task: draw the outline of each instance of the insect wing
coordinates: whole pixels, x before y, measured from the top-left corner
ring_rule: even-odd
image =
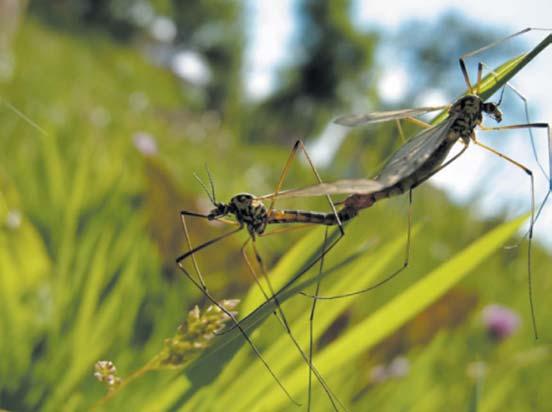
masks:
[[[412,174],[433,155],[435,151],[445,140],[452,124],[456,120],[456,116],[449,116],[448,119],[435,126],[428,129],[424,130],[405,143],[398,151],[393,154],[383,167],[381,171],[375,179],[386,187],[393,185]]]
[[[423,114],[448,108],[448,106],[438,106],[436,107],[427,107],[381,112],[374,112],[362,114],[355,114],[342,116],[334,120],[334,123],[345,126],[352,127],[367,124],[384,122],[418,116]]]
[[[384,188],[383,184],[373,180],[365,179],[345,179],[329,183],[323,183],[302,188],[283,191],[276,194],[271,194],[260,197],[259,199],[266,199],[275,197],[280,198],[310,197],[339,194],[354,194],[352,193],[366,194],[375,192]]]

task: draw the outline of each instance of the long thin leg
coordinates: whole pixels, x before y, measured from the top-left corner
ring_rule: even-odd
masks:
[[[319,255],[307,265],[301,269],[301,271],[296,274],[285,283],[276,293],[277,296],[279,296],[302,278],[319,260],[333,249],[339,242],[343,237],[344,235],[340,230],[337,239],[333,240],[331,244],[325,248],[323,248]],[[262,310],[263,306],[270,303],[269,302],[265,302],[257,308],[243,319],[241,322],[246,322],[250,318],[254,316],[258,311]]]
[[[181,261],[177,264],[183,272],[190,280],[207,298],[211,303],[218,307],[221,311],[227,315],[240,331],[242,335],[252,349],[256,356],[263,364],[267,370],[286,395],[295,405],[300,406],[301,404],[294,400],[283,384],[271,368],[251,339],[239,323],[232,312],[228,310],[213,297],[205,287],[194,279],[183,266]]]
[[[482,78],[483,66],[481,62],[479,62],[478,65],[477,76],[477,80],[475,93],[479,96],[481,84]]]
[[[405,258],[400,268],[396,270],[390,275],[375,284],[370,286],[367,288],[352,292],[337,295],[325,296],[317,294],[313,295],[303,292],[299,292],[303,295],[314,299],[323,300],[330,300],[350,297],[368,292],[377,288],[390,281],[408,267],[409,262],[411,238],[412,214],[412,188],[409,192],[408,219],[407,228],[407,238],[405,254]]]
[[[190,240],[190,236],[186,222],[185,216],[191,216],[198,217],[207,218],[207,216],[199,213],[191,212],[184,210],[180,212],[180,216],[182,220],[182,224],[184,227],[184,232],[188,241],[188,246],[191,248],[187,252],[181,255],[175,260],[180,266],[180,262],[184,261],[188,256],[191,256],[194,263],[195,268],[199,278],[202,285],[206,285],[204,281],[198,266],[194,255],[201,250],[209,246],[238,232],[243,229],[243,225],[241,225],[236,229],[232,230],[214,238],[194,248],[193,248]]]
[[[274,295],[278,297],[298,281],[321,259],[335,247],[344,236],[343,232],[339,231],[336,239],[333,240],[329,246],[323,247],[319,255],[304,267],[302,268],[300,272],[296,274],[283,285]],[[265,305],[270,304],[273,299],[269,299],[263,303],[257,308],[240,321],[235,323],[234,327],[242,328],[241,324],[246,323],[257,314],[257,312],[262,310]],[[305,361],[310,365],[307,357],[291,333],[290,337]],[[324,381],[322,377],[314,367],[312,372],[322,384]],[[332,395],[334,400],[341,406],[343,410],[346,410],[345,406],[340,402],[338,398]],[[323,387],[327,389],[327,385],[324,382]],[[335,405],[333,401],[331,405]]]
[[[305,361],[309,367],[309,377],[313,372],[326,392],[334,409],[338,411],[336,401],[345,409],[343,405],[332,392],[307,356],[302,349],[294,336],[280,304],[277,293],[276,293],[268,276],[262,260],[261,256],[256,247],[254,238],[251,244],[257,261],[270,292],[270,298],[261,286],[261,290],[266,299],[264,304],[268,303],[269,298],[273,301],[276,308],[274,313],[283,325],[285,330]],[[298,140],[294,145],[287,160],[274,192],[275,196],[271,200],[267,213],[270,214],[273,209],[276,198],[289,171],[289,169],[298,149],[301,148],[310,165],[318,183],[323,183],[301,140]],[[326,196],[338,223],[342,236],[344,233],[343,229],[336,210],[330,196]],[[250,271],[254,273],[254,269],[244,253]],[[279,232],[285,231],[287,228],[283,230],[276,230],[269,233],[270,235]],[[235,325],[221,333],[226,333],[238,325]],[[254,276],[258,282],[257,275]],[[313,264],[320,258],[318,257]]]
[[[547,201],[551,193],[552,187],[552,178],[549,173],[546,172],[537,152],[535,141],[532,130],[532,127],[527,127],[533,155],[538,166],[542,173],[549,182],[549,188],[544,198],[537,209],[535,216],[534,224],[536,224]],[[508,87],[523,102],[526,124],[532,124],[530,120],[527,98],[515,87],[510,82],[506,82],[504,87]],[[550,168],[552,169],[552,141],[549,131],[548,142],[548,155]],[[479,63],[488,70],[490,74],[494,76],[496,81],[498,79],[497,74],[489,65],[483,62]],[[520,246],[520,242],[510,245],[504,247],[508,249],[515,248]],[[529,229],[522,237],[522,239],[529,235]]]
[[[515,87],[509,82],[505,82],[505,87],[507,87],[522,100],[524,107],[524,112],[525,116],[526,124],[531,124],[529,113],[528,105],[528,101],[526,97]],[[537,152],[534,138],[531,127],[527,128],[530,139],[532,151],[536,161],[541,171],[546,178],[550,182],[551,180],[550,175],[546,172],[540,160]],[[496,80],[498,79],[497,74],[490,66],[483,62],[480,62],[481,65],[488,70],[490,74],[494,76]],[[549,159],[552,159],[552,145],[549,145]],[[552,166],[552,160],[549,160],[549,161]],[[552,188],[552,181],[549,186]]]
[[[402,120],[403,120],[425,129],[433,127],[433,125],[423,121],[414,117],[407,117],[403,119]],[[408,140],[405,137],[404,131],[403,130],[401,124],[401,119],[395,119],[396,123],[402,143],[404,143]]]
[[[264,288],[254,268],[247,255],[246,248],[248,244],[252,239],[250,236],[244,243],[241,248],[241,253],[250,273],[266,301],[270,300],[271,298]],[[235,324],[230,327],[224,330],[219,332],[214,333],[218,336],[224,335],[232,330],[238,326]],[[280,318],[276,309],[273,313],[275,316],[285,329],[286,329],[285,321]]]
[[[200,272],[199,267],[195,258],[195,253],[225,238],[230,236],[239,231],[244,227],[241,225],[236,229],[219,236],[208,241],[193,249],[191,242],[191,238],[186,223],[185,216],[196,217],[207,219],[207,215],[189,211],[183,210],[180,214],[183,226],[189,249],[188,251],[180,256],[176,259],[178,265],[190,256],[192,259],[193,265],[200,282],[203,287],[205,287],[205,282],[203,277]]]
[[[548,176],[543,170],[544,175],[549,177],[549,186],[552,191],[552,175],[551,177],[552,169],[552,136],[550,130],[550,124],[542,122],[538,122],[536,123],[529,123],[513,125],[502,126],[492,127],[479,127],[485,131],[490,131],[505,130],[539,128],[547,128],[547,133],[549,149],[549,172]]]
[[[278,297],[268,276],[261,256],[257,249],[254,240],[251,244],[253,250],[258,264],[261,269],[262,275],[267,284],[273,300],[275,304],[276,309],[283,324],[286,332],[290,337],[292,341],[309,367],[309,377],[313,372],[323,387],[335,411],[339,410],[335,402],[337,398],[330,389],[321,375],[314,366],[311,358],[307,357],[303,350],[300,346],[294,335],[281,307]]]
[[[294,145],[283,169],[279,180],[274,192],[275,196],[271,200],[268,210],[268,215],[273,210],[277,195],[280,190],[287,175],[292,162],[296,155],[298,149],[300,148],[308,162],[311,169],[318,183],[322,183],[322,180],[307,151],[302,140],[298,139]],[[272,294],[273,299],[282,319],[287,326],[288,333],[296,345],[303,356],[305,356],[304,353],[297,343],[288,325],[280,305],[277,295],[274,291],[268,278],[265,273],[266,279]],[[319,381],[320,381],[331,400],[333,406],[336,408],[332,398],[331,393],[323,381],[322,376],[318,377],[317,371],[313,367],[312,362],[312,358],[305,358],[309,365],[309,411],[310,409],[310,399],[311,391],[310,380],[313,372],[317,377]],[[326,194],[325,196],[334,214],[342,236],[344,235],[344,230],[338,214],[330,195]],[[255,248],[256,255],[261,265],[260,256]],[[324,253],[320,255],[320,259],[323,259]],[[323,249],[326,245],[326,240],[325,238]]]
[[[319,261],[337,245],[344,235],[340,230],[337,239],[333,240],[331,244],[326,247],[326,239],[319,255],[298,273],[288,280],[286,284],[281,287],[274,295],[279,296],[280,295],[294,284],[300,280],[305,273],[306,273]],[[328,396],[330,396],[331,392],[324,380],[317,370],[312,362],[312,357],[308,358],[305,354],[292,334],[289,334],[291,338],[304,360],[308,363],[310,367],[309,371],[313,373],[321,383]],[[243,322],[247,322],[249,318],[254,316],[258,310],[262,310],[263,306],[270,302],[266,301],[245,318],[240,321]],[[341,406],[344,411],[346,408],[333,393],[330,398],[333,406],[336,407],[334,400]]]
[[[328,300],[351,297],[371,291],[379,287],[393,279],[408,267],[409,261],[411,236],[412,216],[412,191],[415,187],[414,185],[409,192],[408,220],[407,233],[407,241],[405,259],[402,266],[390,275],[378,282],[364,289],[338,295],[325,296],[315,295],[310,295],[303,292],[299,292],[305,296],[322,300]],[[429,178],[450,164],[463,154],[467,147],[466,143],[460,152],[459,152],[431,173],[428,177]]]
[[[252,238],[248,238],[241,248],[242,255],[251,274],[255,281],[258,285],[266,301],[272,300],[271,298],[265,290],[261,283],[251,262],[247,256],[245,249],[246,246]],[[261,235],[258,236],[263,238],[288,232],[292,231],[301,230],[309,228],[312,228],[312,224],[306,224],[302,225],[296,225],[285,227],[278,228],[269,232],[265,232]],[[237,325],[233,325],[218,333],[216,335],[223,335],[229,332],[234,329]]]
[[[305,224],[303,225],[297,225],[286,227],[279,228],[275,230],[269,232],[265,232],[258,236],[263,238],[287,232],[301,229],[312,228],[312,224]],[[222,331],[217,333],[217,335],[223,335],[233,330],[237,325],[232,325]],[[245,257],[249,270],[252,271],[254,277],[258,280],[258,276],[254,273],[254,269],[251,263],[247,257]],[[261,287],[263,295],[265,296],[265,302],[272,300],[272,297],[267,294],[263,287]],[[321,257],[317,257],[318,260]],[[278,319],[282,322],[280,318]]]
[[[529,168],[492,148],[481,143],[474,138],[473,140],[475,144],[498,156],[524,171],[530,177],[531,187],[531,214],[528,238],[528,286],[529,300],[532,323],[535,339],[538,340],[538,331],[535,312],[533,295],[532,276],[532,241],[535,218],[535,209],[534,180],[533,173]],[[493,130],[501,130],[525,127],[541,127],[532,125],[534,126],[524,125],[519,125],[505,126],[497,128],[490,128]]]
[[[244,243],[241,248],[242,256],[255,282],[258,286],[266,301],[270,299],[269,295],[267,294],[254,268],[247,255],[246,248],[248,244],[253,240],[250,236]],[[273,313],[280,322],[283,322],[278,316],[277,312],[275,310]],[[229,331],[225,331],[221,335],[226,333]]]
[[[396,119],[396,125],[399,133],[400,139],[401,137],[401,141],[403,144],[407,141],[406,140],[401,124],[399,119]]]
[[[541,212],[549,197],[552,190],[552,137],[550,129],[550,125],[547,123],[525,123],[527,124],[512,125],[493,127],[479,127],[484,131],[521,129],[528,128],[526,129],[537,128],[546,128],[547,130],[548,145],[549,155],[549,187],[548,191],[540,205],[535,215],[535,219],[533,223],[537,223],[536,222],[540,216]]]
[[[408,118],[401,119],[397,119],[395,120],[396,124],[402,144],[406,143],[407,141],[403,129],[401,125],[401,120],[408,121],[408,122],[425,129],[433,127],[434,126],[430,124],[414,117],[406,117]]]
[[[276,199],[277,194],[281,191],[283,183],[289,172],[289,169],[295,156],[299,143],[299,139],[293,146],[291,151],[285,164],[277,184],[274,193],[275,196],[271,199],[268,210],[269,214],[273,210]]]
[[[552,29],[548,28],[541,28],[529,27],[513,34],[493,42],[474,51],[469,52],[462,55],[459,59],[459,64],[465,81],[469,92],[472,93],[475,91],[471,84],[465,62],[465,59],[472,57],[494,47],[495,47],[513,38],[528,32],[531,31],[545,31],[552,32]]]
[[[315,298],[312,303],[310,315],[309,320],[309,364],[310,366],[308,384],[308,397],[307,410],[310,411],[311,410],[312,388],[312,381],[313,351],[314,341],[313,343],[314,329],[314,317],[317,303],[317,299]],[[319,275],[315,290],[315,296],[319,294],[321,283],[321,278]],[[319,274],[320,275],[323,271],[324,258],[323,254],[320,259]],[[326,226],[325,231],[323,247],[325,249],[327,242],[328,229]]]
[[[258,265],[261,271],[261,273],[268,287],[271,297],[274,301],[276,306],[277,313],[281,315],[281,320],[286,330],[286,331],[290,331],[289,324],[285,317],[279,301],[277,297],[275,296],[275,292],[271,281],[267,274],[266,268],[263,261],[261,256],[257,248],[254,240],[252,240],[251,245],[253,251]]]
[[[194,212],[182,211],[181,215],[184,229],[188,245],[190,250],[177,259],[177,263],[179,267],[188,278],[207,298],[210,302],[216,306],[229,317],[239,330],[244,338],[250,346],[255,354],[260,360],[273,378],[277,383],[289,399],[295,404],[299,406],[300,404],[292,398],[290,394],[276,375],[246,332],[239,323],[232,312],[228,310],[215,299],[209,292],[199,269],[195,256],[196,252],[220,240],[233,234],[242,229],[242,226],[230,232],[228,232],[195,248],[192,248],[191,240],[185,219],[185,215],[206,218],[206,215],[199,214]],[[183,262],[188,256],[191,256],[199,281],[194,278],[184,267]]]
[[[434,126],[434,125],[431,124],[423,121],[414,117],[408,117],[404,119],[404,120],[409,122],[415,125],[419,126],[423,128],[430,128]]]
[[[307,160],[312,171],[315,176],[318,183],[321,184],[322,180],[304,145],[303,141],[299,139],[293,147],[287,162],[285,166],[280,180],[275,191],[276,196],[280,190],[284,179],[287,174],[291,162],[295,156],[298,148],[301,148],[304,155]],[[309,378],[308,401],[308,409],[310,412],[311,403],[312,377],[312,373],[317,370],[313,368],[312,359],[312,332],[314,312],[316,301],[314,299],[311,313],[310,326],[309,359],[308,357],[309,367]],[[344,230],[338,214],[330,195],[326,194],[325,196],[337,221],[341,235],[342,237],[344,234]],[[271,201],[269,209],[269,213],[273,208],[276,198],[275,196]],[[327,229],[326,227],[323,248],[324,250],[326,248],[327,236]],[[322,266],[325,253],[322,253],[320,257],[321,264]],[[275,303],[278,307],[277,295],[273,293]],[[328,390],[324,387],[329,396]],[[319,277],[318,284],[319,286],[320,279]]]
[[[274,207],[277,196],[281,189],[285,178],[287,175],[292,162],[296,155],[298,149],[300,148],[305,156],[314,175],[315,175],[316,179],[319,184],[323,183],[321,178],[305,147],[303,142],[299,138],[294,145],[287,160],[277,185],[270,203],[268,210],[268,214],[270,214]],[[344,233],[342,222],[340,221],[339,216],[330,195],[326,194],[325,196],[336,218],[337,223],[341,232]]]
[[[322,377],[314,367],[300,346],[293,334],[282,309],[277,295],[266,273],[262,259],[256,247],[253,238],[252,246],[257,260],[270,291],[271,295],[262,306],[272,300],[274,303],[280,320],[291,339],[305,361],[309,366],[310,373],[314,373],[317,378],[320,382],[331,401],[333,408],[338,411],[336,401],[345,409],[342,403],[336,398],[327,385]],[[302,142],[299,139],[295,144],[285,165],[275,190],[275,195],[271,200],[268,210],[269,216],[273,208],[277,194],[281,189],[284,180],[289,170],[291,163],[295,156],[298,148],[301,147],[319,183],[322,183],[321,179],[308,154]],[[289,286],[301,276],[338,242],[336,240],[328,249],[323,251],[319,257],[302,272],[283,287],[278,293]],[[341,235],[338,240],[343,236],[344,232],[335,207],[329,195],[326,195],[338,223]],[[242,330],[241,324],[237,322],[231,328],[238,327]],[[263,288],[261,287],[262,292],[267,299],[268,297]],[[253,266],[248,263],[250,269],[254,274]],[[251,314],[241,321],[242,322],[248,318]],[[228,328],[227,330],[222,333],[228,333]],[[270,234],[277,232],[273,230]]]

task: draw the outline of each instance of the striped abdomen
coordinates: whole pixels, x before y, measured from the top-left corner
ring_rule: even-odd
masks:
[[[268,217],[268,223],[307,223],[332,226],[330,225],[337,225],[337,219],[335,214],[331,212],[327,213],[323,213],[310,211],[294,210],[273,210]],[[346,207],[338,210],[339,221],[343,222],[347,221],[356,216],[357,212],[355,209]]]
[[[370,207],[379,200],[401,195],[415,188],[433,175],[435,171],[440,167],[446,158],[452,147],[458,139],[458,135],[453,132],[449,132],[449,138],[443,141],[440,146],[436,148],[430,157],[417,168],[414,172],[407,176],[403,176],[394,184],[379,191],[365,194],[353,194],[346,198],[344,202],[345,206],[358,211]]]

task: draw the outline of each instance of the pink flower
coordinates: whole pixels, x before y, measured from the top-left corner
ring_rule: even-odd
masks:
[[[133,141],[135,146],[143,155],[147,156],[151,156],[157,154],[158,150],[157,149],[157,144],[153,136],[147,133],[143,132],[136,132],[133,137]]]
[[[483,308],[482,315],[483,323],[487,331],[492,338],[498,341],[500,341],[512,335],[519,327],[521,323],[521,319],[517,313],[507,307],[496,304],[492,304]]]

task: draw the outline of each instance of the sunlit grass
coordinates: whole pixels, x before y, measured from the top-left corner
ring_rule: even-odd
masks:
[[[30,22],[20,31],[15,46],[17,66],[14,80],[0,86],[0,118],[0,330],[0,407],[12,410],[79,411],[91,407],[106,395],[106,388],[93,377],[95,363],[106,358],[114,362],[122,382],[165,350],[164,344],[198,301],[204,310],[202,298],[178,272],[173,259],[186,248],[177,210],[206,208],[200,189],[191,176],[209,162],[221,200],[239,191],[270,192],[288,152],[286,147],[243,145],[234,131],[190,109],[186,86],[130,49],[114,45],[103,38],[73,38]],[[506,251],[501,249],[523,223],[523,217],[509,222],[482,222],[429,187],[417,189],[414,206],[415,231],[410,269],[376,291],[350,299],[320,302],[315,324],[316,363],[338,397],[353,410],[465,410],[474,403],[481,410],[530,410],[551,401],[547,389],[549,351],[532,340],[527,303],[525,246]],[[178,364],[179,371],[147,370],[97,407],[103,410],[294,410],[291,404],[236,331],[212,339],[193,355],[195,362]],[[404,254],[406,214],[402,199],[365,212],[346,228],[347,234],[326,259],[321,291],[328,295],[364,288],[401,266]],[[297,400],[306,403],[307,368],[267,305],[250,318],[250,333],[264,356]],[[242,298],[238,313],[244,318],[262,302],[258,289],[249,288],[244,266],[238,258],[242,237],[206,250],[198,259],[219,299]],[[258,241],[272,269],[270,275],[277,288],[315,257],[323,232],[317,228],[305,234]],[[479,307],[497,300],[519,312],[524,324],[517,334],[501,342],[491,339],[480,322]],[[300,343],[307,349],[309,299],[296,294],[316,279],[316,266],[281,296],[285,312]],[[538,317],[544,339],[552,335],[546,299],[552,288],[547,272],[549,257],[536,247],[533,265]],[[390,376],[378,381],[372,371],[379,366],[388,367],[396,357],[406,358],[409,366],[404,376]],[[297,163],[288,184],[312,182],[308,169]],[[328,401],[316,382],[314,410],[328,410]],[[473,362],[483,362],[486,372],[481,378],[465,372]],[[198,240],[219,228],[196,226],[191,236]],[[137,134],[152,145],[148,150],[136,142]],[[33,123],[21,117],[10,106],[24,113]]]

